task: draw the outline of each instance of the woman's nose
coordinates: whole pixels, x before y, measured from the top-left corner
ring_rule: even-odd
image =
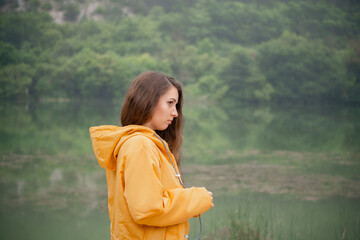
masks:
[[[177,117],[178,115],[177,109],[175,108],[174,108],[171,113],[172,117]]]

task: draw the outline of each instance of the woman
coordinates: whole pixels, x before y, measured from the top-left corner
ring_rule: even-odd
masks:
[[[128,90],[121,112],[121,127],[105,125],[90,128],[90,134],[95,154],[101,167],[106,169],[108,189],[108,205],[111,224],[111,240],[118,240],[122,239],[131,240],[139,239],[144,240],[172,240],[185,239],[189,229],[188,219],[207,211],[213,206],[212,193],[203,188],[184,188],[178,167],[180,163],[180,150],[182,143],[182,128],[183,122],[182,107],[183,99],[181,85],[171,77],[159,72],[144,72],[135,79]]]

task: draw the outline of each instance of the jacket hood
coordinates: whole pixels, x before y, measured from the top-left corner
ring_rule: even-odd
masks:
[[[116,126],[112,125],[102,125],[98,126],[90,127],[89,131],[92,144],[95,155],[99,163],[99,165],[105,169],[113,171],[116,170],[116,166],[117,158],[119,151],[123,143],[130,138],[134,136],[141,135],[145,136],[149,138],[166,154],[166,150],[163,144],[154,134],[156,134],[155,131],[147,127],[139,125],[130,125],[123,127]],[[165,143],[167,148],[169,146]]]

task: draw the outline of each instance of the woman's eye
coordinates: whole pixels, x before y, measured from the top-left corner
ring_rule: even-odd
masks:
[[[171,105],[174,103],[171,101],[169,101],[168,104]]]

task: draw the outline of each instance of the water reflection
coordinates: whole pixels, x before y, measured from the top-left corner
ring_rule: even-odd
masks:
[[[346,185],[349,192],[353,191],[352,197],[358,197],[359,191],[355,186],[360,179],[360,154],[357,148],[360,144],[359,126],[360,110],[353,107],[316,107],[292,106],[288,107],[270,106],[243,106],[237,109],[226,109],[216,106],[207,107],[194,101],[187,104],[185,109],[186,123],[184,131],[184,168],[190,182],[200,181],[187,165],[201,164],[212,165],[235,164],[233,171],[238,167],[247,173],[246,166],[253,166],[254,175],[267,176],[268,174],[260,169],[270,170],[274,176],[257,180],[255,184],[249,184],[250,190],[258,191],[256,184],[263,184],[264,181],[277,186],[283,183],[275,183],[275,171],[282,169],[279,174],[286,179],[292,175],[301,179],[311,179],[318,184],[334,186],[339,183]],[[96,192],[95,187],[99,179],[91,179],[89,174],[99,174],[101,179],[103,174],[98,167],[92,151],[87,127],[100,124],[116,124],[121,107],[111,103],[66,103],[44,103],[32,107],[10,104],[2,105],[0,109],[0,141],[1,167],[3,192],[2,196],[21,195],[38,191],[42,194],[57,191],[72,191],[63,189],[87,189],[90,194]],[[301,195],[300,186],[287,186],[295,190]],[[216,175],[216,171],[210,172],[200,165],[196,168],[204,168],[208,175]],[[283,190],[275,191],[269,189],[268,193],[288,193]],[[244,181],[238,175],[237,181]],[[329,195],[319,190],[319,194]],[[332,194],[340,195],[340,190]],[[346,192],[343,196],[351,196]],[[321,181],[328,178],[333,180]]]

